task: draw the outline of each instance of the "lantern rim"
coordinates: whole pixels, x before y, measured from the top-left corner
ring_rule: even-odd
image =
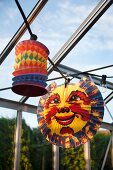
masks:
[[[47,89],[40,85],[28,84],[18,84],[20,85],[15,85],[12,87],[12,91],[17,94],[25,96],[32,97],[40,96],[44,95],[48,92]]]

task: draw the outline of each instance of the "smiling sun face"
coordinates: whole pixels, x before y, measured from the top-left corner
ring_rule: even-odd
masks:
[[[103,100],[101,95],[99,91],[95,85],[92,81],[88,79],[89,80],[82,80],[77,84],[68,84],[66,88],[62,85],[57,87],[52,85],[52,89],[49,93],[44,96],[40,97],[39,105],[37,110],[38,114],[38,125],[42,133],[42,134],[46,136],[47,140],[59,146],[66,147],[66,148],[78,146],[83,143],[87,142],[87,140],[92,138],[100,126],[101,121],[102,121],[104,109],[103,108]]]
[[[68,85],[66,89],[65,88],[64,86],[58,86],[50,95],[46,100],[45,104],[44,105],[44,109],[43,114],[47,124],[48,128],[50,128],[52,133],[61,134],[65,136],[70,135],[68,134],[72,135],[77,132],[84,127],[88,120],[90,116],[91,107],[90,106],[90,101],[89,99],[82,89],[75,87],[77,86]],[[78,88],[77,89],[77,90],[74,89]]]

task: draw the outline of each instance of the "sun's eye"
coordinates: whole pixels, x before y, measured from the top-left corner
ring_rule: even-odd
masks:
[[[60,97],[58,93],[54,94],[52,94],[49,98],[47,102],[49,103],[47,104],[59,104],[60,102]]]
[[[70,97],[68,101],[70,102],[77,101],[81,100],[79,99],[81,98],[75,95],[73,95],[71,96]]]
[[[67,102],[71,103],[82,100],[81,95],[82,97],[82,92],[76,91],[72,91],[69,96],[67,100]]]
[[[60,102],[59,98],[54,98],[51,102],[51,104],[58,104]]]

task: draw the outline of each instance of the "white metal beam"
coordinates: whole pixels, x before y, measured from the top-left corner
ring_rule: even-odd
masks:
[[[72,74],[80,74],[81,72],[81,71],[74,69],[64,65],[60,64],[59,63],[58,67],[60,70],[61,71],[65,74],[69,75]],[[101,79],[96,77],[92,76],[93,80],[96,85],[100,85],[101,83]],[[113,90],[113,83],[108,81],[106,81],[106,84],[107,88]],[[81,75],[76,76],[76,78],[80,79],[82,77],[82,73]],[[113,94],[112,92],[112,96],[113,98]]]
[[[22,124],[22,111],[20,110],[18,111],[17,112],[17,121],[15,135],[15,148],[14,163],[14,170],[19,170],[20,168],[20,160],[21,146],[21,138]]]
[[[21,109],[22,111],[36,114],[36,112],[37,106],[32,105],[28,104],[22,104],[18,102],[6,99],[0,98],[0,107],[6,108],[10,109],[17,110],[17,111]]]
[[[106,104],[111,100],[113,99],[113,90],[104,100]]]
[[[106,150],[104,158],[102,165],[101,170],[104,170],[104,168],[108,154],[110,147],[112,139],[112,136],[111,136]]]
[[[55,145],[52,145],[53,157],[53,170],[59,170],[59,147]]]
[[[111,131],[113,131],[113,124],[112,123],[102,122],[101,127],[102,128],[107,129]]]
[[[84,156],[86,164],[86,170],[91,170],[91,161],[90,148],[90,141],[89,141],[85,143],[84,146]]]

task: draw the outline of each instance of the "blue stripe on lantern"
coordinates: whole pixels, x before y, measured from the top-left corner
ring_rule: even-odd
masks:
[[[47,79],[47,75],[39,74],[27,74],[23,75],[17,76],[12,79],[13,81],[13,86],[15,85],[28,84],[26,83],[30,84],[39,85],[46,87],[47,85],[46,81]]]

